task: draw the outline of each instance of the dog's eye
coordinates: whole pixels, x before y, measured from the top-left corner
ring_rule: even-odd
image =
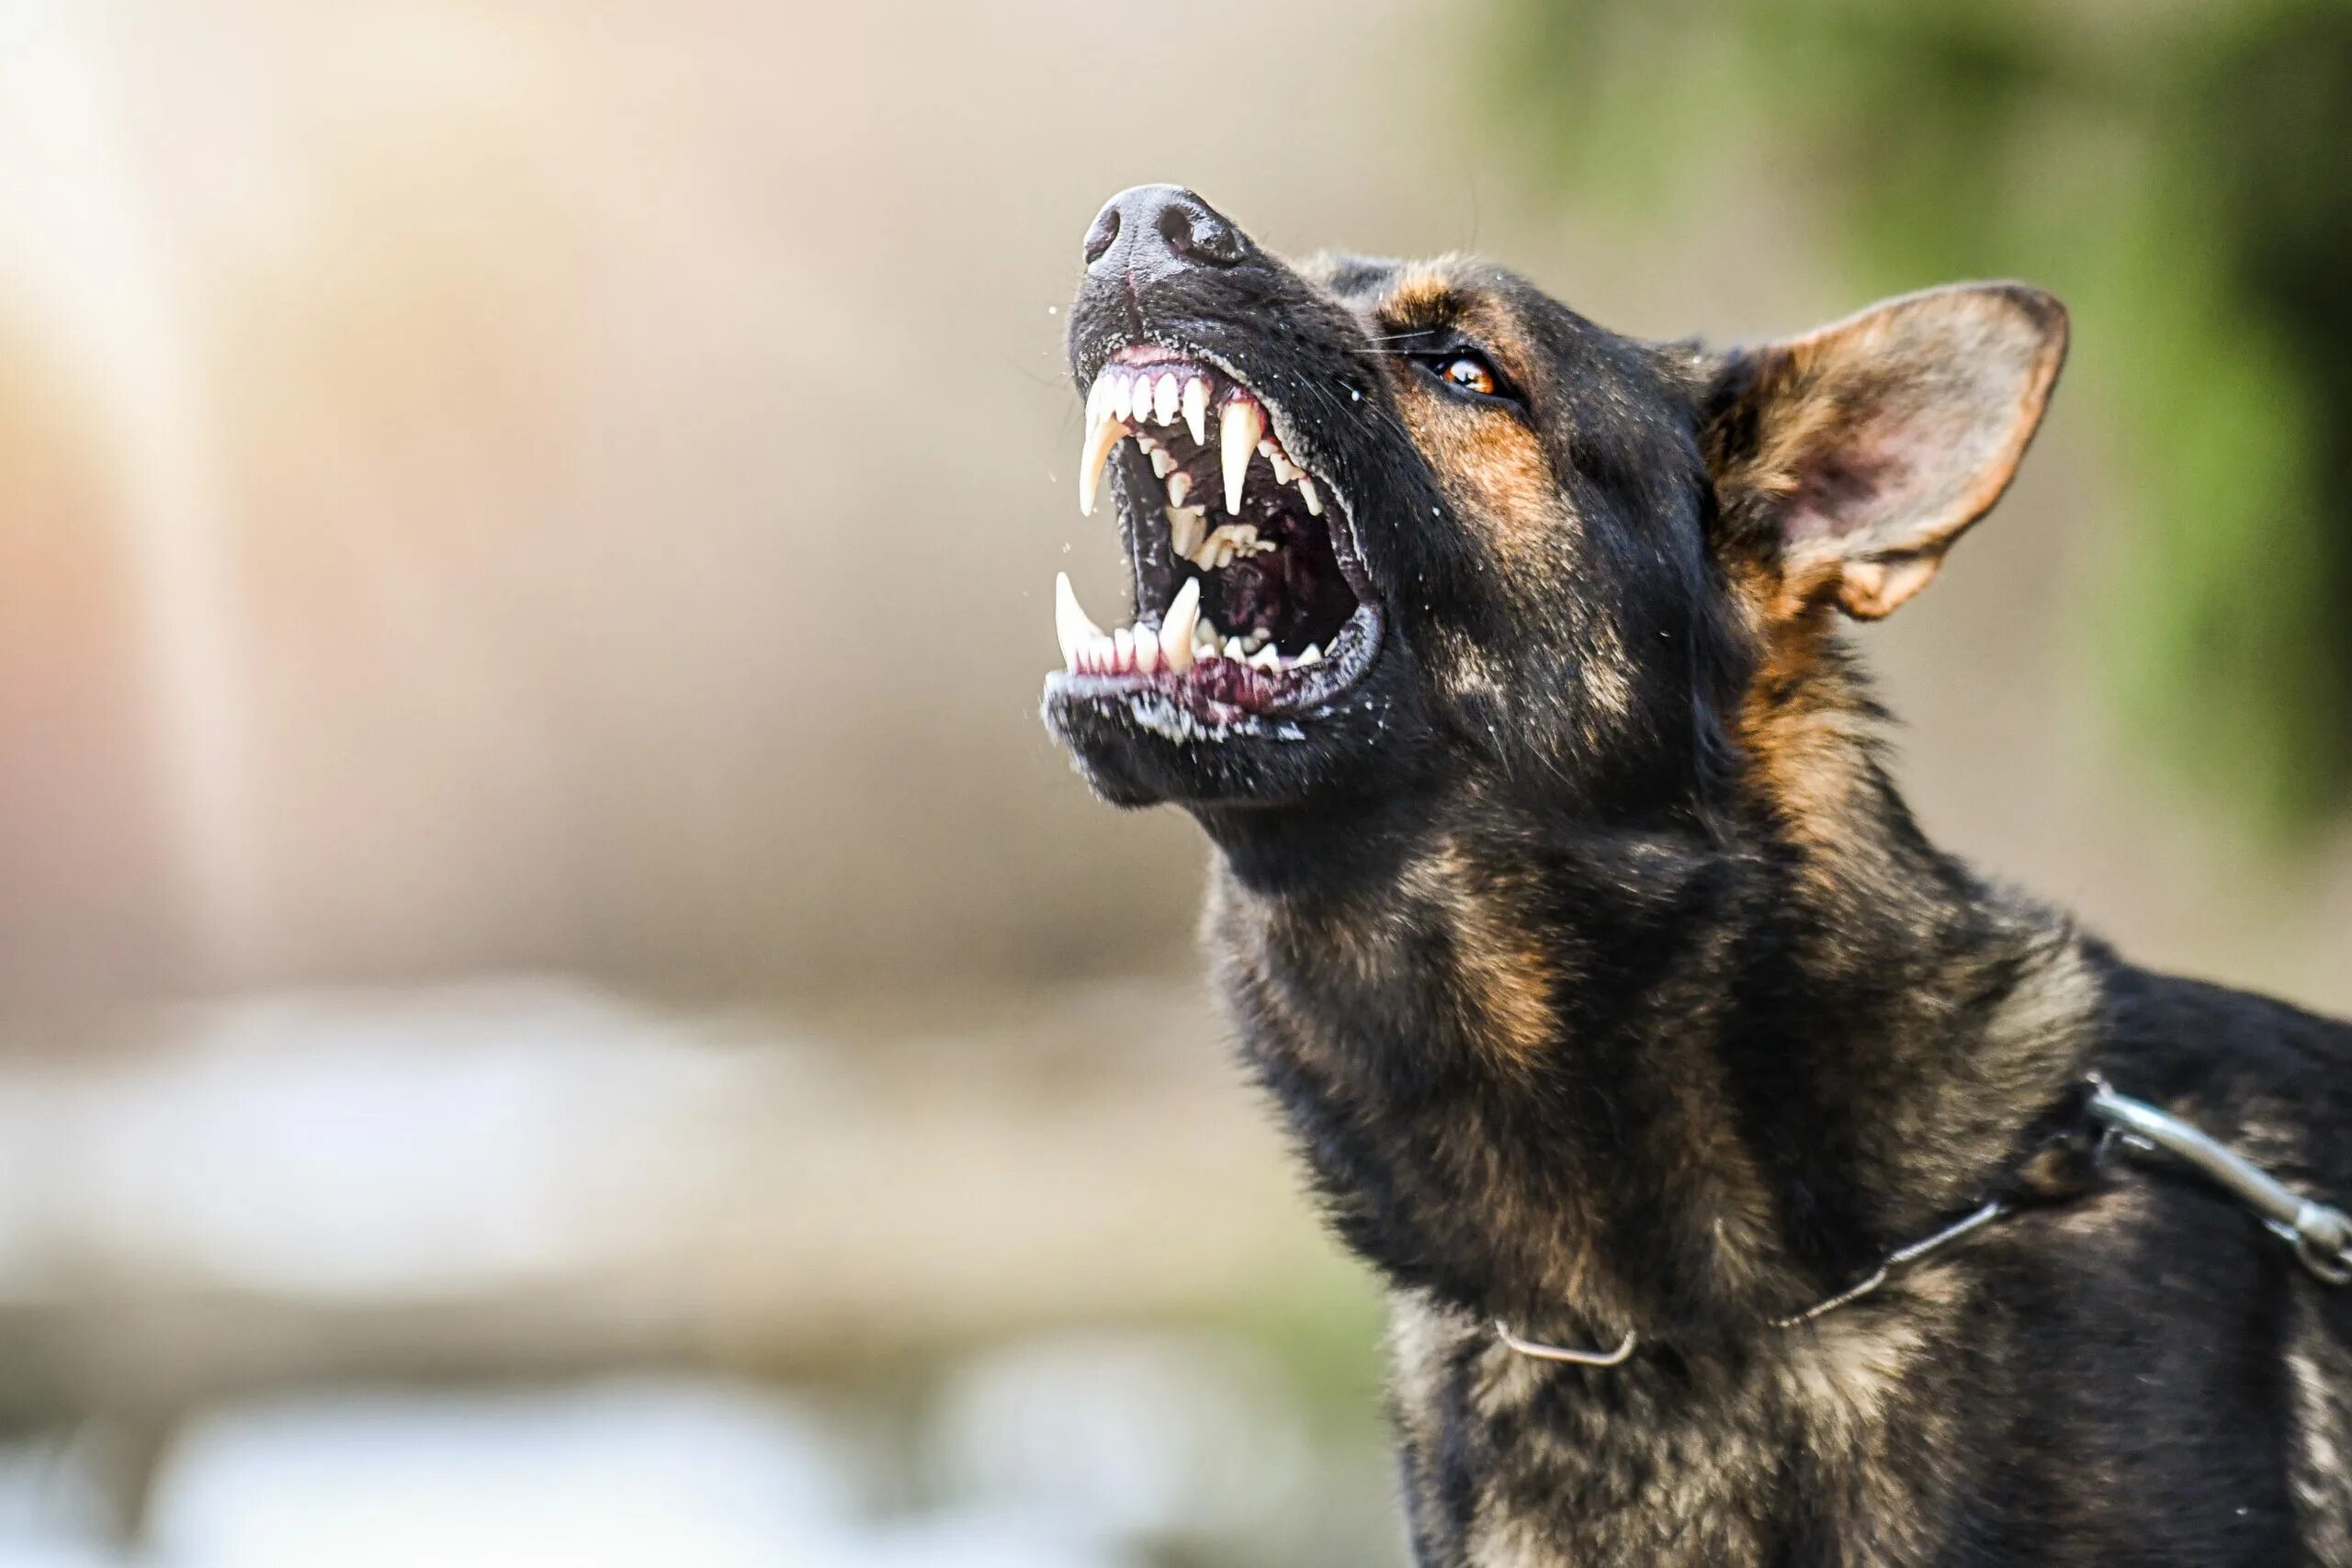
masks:
[[[1492,368],[1479,356],[1465,353],[1453,355],[1444,361],[1438,370],[1441,378],[1454,387],[1483,396],[1497,395],[1498,380]]]
[[[1451,390],[1468,399],[1515,400],[1519,395],[1486,355],[1473,348],[1452,345],[1419,357],[1421,364]]]

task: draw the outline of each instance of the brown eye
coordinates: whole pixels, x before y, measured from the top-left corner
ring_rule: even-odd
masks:
[[[1479,396],[1491,397],[1498,394],[1498,379],[1492,368],[1481,357],[1467,354],[1457,354],[1442,360],[1438,367],[1441,378],[1451,385]]]
[[[1475,398],[1503,398],[1503,380],[1485,359],[1464,348],[1450,348],[1441,355],[1429,355],[1428,365],[1446,385]]]

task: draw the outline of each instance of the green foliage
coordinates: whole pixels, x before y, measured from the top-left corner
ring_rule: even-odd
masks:
[[[2343,0],[2263,0],[2235,5],[2116,0],[2029,5],[2003,0],[1739,0],[1707,6],[1634,0],[1521,0],[1503,9],[1491,46],[1515,144],[1532,144],[1545,175],[1633,202],[1770,169],[1774,186],[1822,203],[1867,287],[1892,290],[1965,276],[2020,276],[2068,300],[2077,327],[2070,382],[2112,413],[2115,452],[2135,503],[2100,573],[2098,644],[2120,705],[2157,750],[2267,832],[2291,841],[2352,803],[2352,5]]]

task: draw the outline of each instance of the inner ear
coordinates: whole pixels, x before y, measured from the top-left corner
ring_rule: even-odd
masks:
[[[1858,618],[1884,616],[1928,581],[1952,541],[1998,501],[2040,422],[2066,351],[2067,316],[2054,297],[2019,284],[1954,285],[1894,299],[1801,337],[1732,354],[1719,367],[1708,415],[1708,448],[1728,541],[1769,569],[1778,603],[1791,614],[1828,598]]]

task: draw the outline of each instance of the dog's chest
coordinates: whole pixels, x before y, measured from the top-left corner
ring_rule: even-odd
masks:
[[[1794,1561],[1899,1565],[1928,1561],[1950,1469],[1936,1460],[1953,1446],[1952,1401],[1936,1397],[1943,1380],[1924,1369],[1916,1319],[1855,1320],[1736,1359],[1636,1360],[1614,1369],[1564,1368],[1531,1360],[1498,1344],[1490,1325],[1402,1292],[1392,1303],[1395,1405],[1416,1555],[1424,1568],[1589,1568],[1611,1564],[1725,1568]]]

